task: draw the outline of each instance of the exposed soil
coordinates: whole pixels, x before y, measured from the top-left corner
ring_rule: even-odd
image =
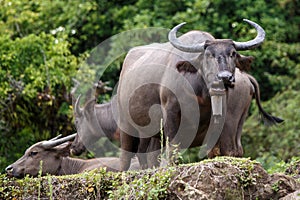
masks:
[[[103,199],[145,199],[149,198],[156,199],[214,199],[218,200],[229,199],[279,199],[283,198],[294,193],[296,199],[300,189],[299,172],[300,162],[290,167],[286,170],[286,174],[268,174],[258,162],[247,159],[224,157],[220,157],[215,159],[207,160],[198,163],[140,171],[135,171],[123,173],[111,173],[104,170],[99,170],[78,175],[66,176],[50,176],[35,178],[25,178],[20,180],[10,179],[3,175],[0,178],[0,199]]]
[[[184,199],[187,197],[190,199],[212,199],[278,199],[285,196],[290,193],[294,192],[300,185],[298,181],[288,175],[282,174],[276,174],[270,175],[264,170],[260,164],[250,160],[226,158],[223,160],[209,162],[199,165],[192,166],[188,168],[182,167],[178,167],[177,172],[181,171],[172,181],[169,188],[171,194],[169,199]]]

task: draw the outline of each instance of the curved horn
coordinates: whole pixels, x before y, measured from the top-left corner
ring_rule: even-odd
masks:
[[[52,139],[47,141],[43,141],[41,144],[43,147],[47,149],[52,148],[59,145],[64,143],[68,141],[74,140],[75,136],[76,138],[77,133],[73,134],[59,139],[54,140]]]
[[[76,100],[75,105],[73,109],[74,109],[75,113],[77,116],[81,116],[83,111],[82,110],[80,107],[79,103],[80,104],[81,93]]]
[[[181,43],[178,39],[176,35],[177,31],[184,25],[187,23],[185,22],[182,23],[176,26],[169,32],[168,37],[170,43],[176,48],[180,50],[185,52],[189,52],[193,53],[200,52],[204,51],[204,46],[205,42],[199,43],[201,44],[196,44],[186,45]]]
[[[74,83],[74,87],[72,88],[70,93],[72,94],[70,95],[74,95],[80,84],[79,81],[74,78],[72,78],[72,80]]]
[[[261,44],[262,44],[265,38],[265,32],[263,28],[261,26],[254,22],[247,19],[244,19],[242,20],[246,22],[255,28],[257,32],[257,36],[252,40],[245,42],[234,42],[237,51],[238,50],[247,50],[255,48]]]
[[[60,133],[59,135],[49,140],[49,141],[53,141],[59,139],[62,135]]]

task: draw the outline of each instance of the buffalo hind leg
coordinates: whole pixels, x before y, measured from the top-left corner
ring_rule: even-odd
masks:
[[[151,138],[140,138],[139,141],[138,149],[138,153],[137,155],[141,168],[142,169],[146,169],[148,168],[147,159],[147,153],[148,153],[147,151]]]
[[[243,156],[243,148],[241,142],[241,137],[243,125],[245,121],[248,114],[248,109],[250,108],[247,108],[244,112],[239,122],[237,130],[236,139],[237,146],[238,150],[238,154],[239,156]]]
[[[148,166],[149,168],[158,167],[160,166],[161,161],[159,157],[161,152],[161,148],[164,148],[162,147],[161,146],[161,142],[160,138],[156,137],[152,137],[149,145],[147,151],[147,156]]]

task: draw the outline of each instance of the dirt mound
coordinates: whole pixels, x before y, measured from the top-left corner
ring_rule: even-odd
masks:
[[[224,157],[220,157],[215,159],[206,160],[198,163],[147,170],[117,173],[106,172],[104,169],[78,175],[66,176],[50,176],[35,178],[25,178],[20,180],[10,179],[3,175],[0,176],[0,199],[86,199],[188,199],[279,199],[300,189],[300,183],[294,178],[284,174],[277,174],[269,175],[262,167],[259,163],[247,159]]]
[[[282,198],[279,199],[281,200],[300,200],[300,190],[298,190]]]
[[[188,167],[183,166],[178,168],[177,172],[179,172],[171,182],[169,189],[171,191],[170,199],[175,199],[187,197],[191,199],[269,199],[277,199],[295,191],[296,188],[299,188],[299,183],[289,176],[282,174],[269,175],[262,167],[259,163],[245,159],[229,158],[220,158],[216,160],[205,161],[201,164]]]

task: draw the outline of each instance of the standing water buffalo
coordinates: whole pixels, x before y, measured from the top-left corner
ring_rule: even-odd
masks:
[[[94,85],[95,93],[96,94],[92,95],[92,89],[86,94],[87,98],[86,102],[83,108],[80,108],[79,104],[80,100],[80,96],[75,100],[74,94],[79,84],[75,79],[75,86],[71,92],[72,96],[72,104],[74,111],[75,125],[78,133],[75,138],[71,146],[70,150],[72,155],[79,155],[86,150],[85,146],[93,143],[102,137],[106,137],[111,140],[119,141],[119,133],[116,121],[114,119],[112,111],[113,107],[117,104],[114,96],[108,103],[101,104],[97,104],[96,101],[99,95],[103,94],[113,89],[106,86],[106,83],[100,81]]]
[[[36,177],[39,173],[41,160],[42,162],[42,175],[50,174],[53,175],[63,175],[76,174],[81,173],[85,171],[89,171],[94,169],[106,167],[108,171],[120,171],[120,162],[119,158],[115,157],[107,157],[84,160],[83,159],[73,158],[69,157],[70,147],[71,143],[67,141],[74,139],[76,134],[74,134],[60,139],[55,138],[51,140],[39,142],[33,145],[26,150],[24,155],[14,163],[10,165],[5,169],[8,175],[9,176],[14,177],[21,178],[28,174],[28,175]],[[130,169],[135,170],[139,169],[139,165],[137,159],[134,159]]]
[[[119,129],[115,120],[117,117],[114,112],[117,101],[116,100],[116,96],[113,96],[111,100],[107,103],[101,104],[97,104],[95,98],[91,98],[91,99],[87,101],[83,108],[79,108],[80,95],[74,104],[74,108],[75,124],[77,130],[77,134],[71,146],[70,151],[71,155],[80,155],[86,149],[85,146],[87,145],[91,145],[101,138],[106,138],[111,141],[120,142],[120,134]],[[152,138],[149,145],[149,149],[158,149],[160,146],[160,141],[156,138]],[[159,165],[154,163],[149,165],[150,167]],[[162,165],[161,166],[165,165],[165,163]]]
[[[76,82],[77,87],[76,85],[73,89],[72,93],[74,114],[75,120],[75,125],[77,130],[77,134],[71,146],[70,151],[71,155],[80,155],[86,148],[84,146],[91,145],[101,138],[107,138],[112,141],[120,142],[120,133],[115,119],[118,117],[116,112],[117,100],[116,96],[113,96],[109,102],[101,104],[96,104],[96,98],[101,94],[106,93],[102,91],[105,85],[98,83],[94,85],[95,95],[91,95],[91,90],[86,94],[87,98],[86,102],[83,108],[80,108],[79,104],[80,100],[80,95],[75,101],[74,93],[80,83]],[[152,148],[151,149],[159,147],[160,143],[156,138],[152,138],[148,148]],[[162,167],[167,163],[162,163]]]
[[[191,31],[177,38],[176,33],[185,24],[183,23],[173,28],[169,33],[169,42],[161,44],[154,44],[133,48],[126,56],[121,73],[117,95],[118,99],[118,108],[121,143],[121,169],[125,170],[129,168],[131,157],[138,152],[146,152],[151,138],[155,137],[158,132],[160,117],[164,121],[164,136],[169,138],[170,144],[179,144],[183,148],[198,146],[203,144],[210,126],[212,111],[210,90],[214,89],[214,83],[221,83],[225,89],[226,109],[225,120],[216,144],[207,155],[211,157],[219,155],[238,156],[243,156],[243,151],[240,139],[242,129],[250,104],[253,94],[255,96],[261,112],[265,120],[273,124],[284,121],[266,113],[260,106],[258,85],[255,79],[238,69],[248,68],[253,58],[240,55],[237,51],[257,48],[264,40],[265,32],[259,25],[249,20],[244,20],[256,29],[257,35],[252,41],[238,42],[228,39],[216,39],[208,33],[199,31]],[[147,159],[140,155],[139,159],[141,166],[147,166]]]
[[[119,132],[118,127],[113,115],[112,107],[116,105],[116,98],[114,97],[107,103],[101,104],[97,104],[95,98],[88,100],[82,109],[79,105],[80,97],[78,97],[74,106],[75,125],[78,133],[71,147],[71,153],[74,155],[78,155],[82,153],[85,149],[85,145],[88,145],[93,143],[102,137],[106,137],[110,140],[119,141]]]

